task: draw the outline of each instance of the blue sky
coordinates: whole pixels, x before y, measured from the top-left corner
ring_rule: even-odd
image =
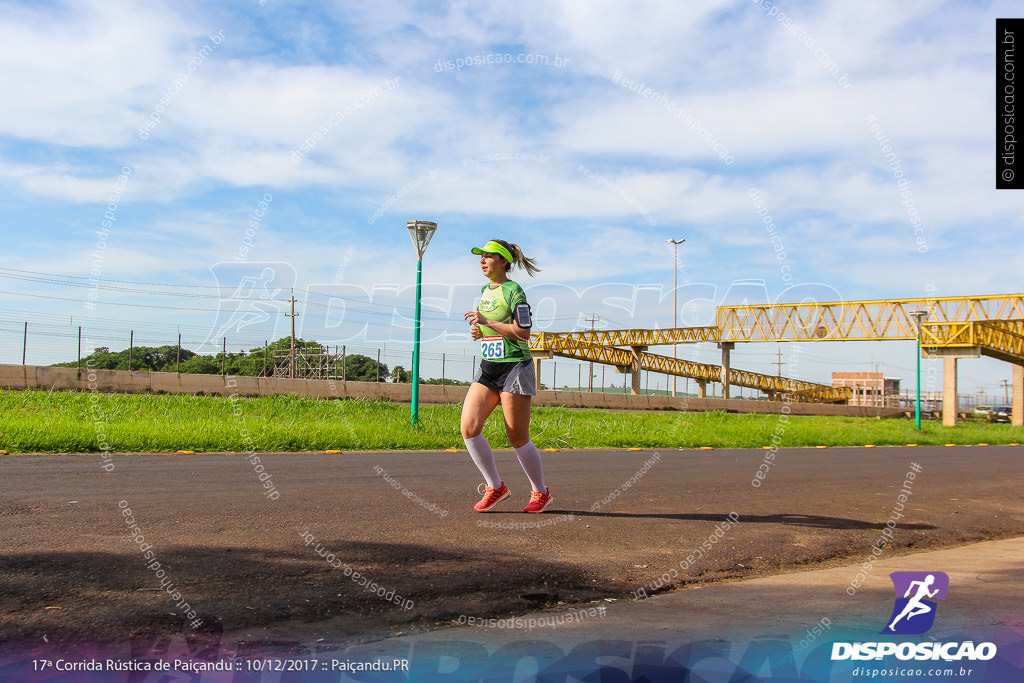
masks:
[[[468,358],[474,351],[461,318],[482,278],[468,247],[498,236],[519,243],[544,269],[532,282],[539,326],[551,330],[580,329],[595,312],[609,328],[671,325],[672,252],[664,239],[680,236],[681,321],[708,324],[716,302],[743,296],[773,300],[793,285],[833,291],[846,300],[1020,292],[1021,196],[994,188],[994,23],[1017,9],[1009,2],[608,2],[290,3],[268,0],[242,3],[0,2],[0,79],[8,96],[0,113],[0,194],[7,270],[0,272],[0,362],[20,362],[22,322],[30,321],[30,364],[74,358],[77,324],[96,345],[126,346],[129,328],[145,343],[174,343],[179,328],[193,349],[225,333],[231,348],[249,348],[287,333],[286,298],[295,287],[301,335],[359,350],[383,348],[391,366],[407,356],[416,257],[403,225],[412,218],[436,221],[440,227],[425,257],[427,375],[440,374],[440,356]],[[827,381],[832,370],[882,370],[911,384],[912,343],[804,345],[799,371],[804,379]],[[1010,366],[982,358],[959,364],[963,391],[997,391]],[[775,372],[776,345],[742,345],[734,354],[734,367]],[[237,285],[248,276],[270,297],[260,306],[238,301]],[[715,361],[715,348],[680,348],[681,356]],[[97,267],[104,287],[88,282]]]

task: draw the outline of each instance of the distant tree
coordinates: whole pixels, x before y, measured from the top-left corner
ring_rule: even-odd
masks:
[[[82,359],[82,366],[93,369],[128,370],[130,361],[132,371],[174,371],[178,351],[176,345],[158,347],[148,347],[142,346],[111,353],[108,347],[96,347],[93,353]],[[181,359],[183,363],[197,355],[186,349],[181,349]],[[55,364],[54,367],[78,367],[78,361],[72,361]]]
[[[180,348],[180,365],[177,364],[179,351],[176,345],[156,347],[136,347],[112,353],[108,347],[96,347],[93,353],[83,359],[82,366],[97,369],[128,370],[130,355],[132,371],[152,371],[175,372],[176,368],[182,373],[197,374],[222,374],[246,376],[272,375],[276,356],[277,365],[287,367],[291,343],[290,337],[284,337],[266,345],[245,351],[200,355],[185,348]],[[356,381],[376,381],[379,372],[380,381],[385,381],[391,377],[387,367],[366,356],[355,354],[346,357],[346,379]],[[328,348],[315,341],[295,339],[296,356],[330,353]],[[56,363],[53,367],[77,367],[78,361]],[[404,371],[402,377],[410,374]]]
[[[390,375],[388,368],[385,364],[376,362],[376,360],[364,355],[358,354],[346,355],[345,364],[345,375],[346,381],[365,381],[370,382],[386,380]]]
[[[221,366],[219,361],[213,357],[209,356],[195,355],[186,362],[181,364],[180,370],[182,373],[195,374],[221,374]]]
[[[133,351],[132,368],[136,370],[146,369],[152,371],[174,371],[177,358],[178,350],[176,345],[166,345],[157,348],[139,347]],[[196,354],[186,349],[181,349],[181,361],[186,361]]]
[[[410,371],[406,371],[402,366],[395,366],[390,374],[391,381],[395,383],[411,383],[412,379],[412,374]]]

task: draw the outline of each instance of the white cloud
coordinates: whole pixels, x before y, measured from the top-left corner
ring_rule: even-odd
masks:
[[[7,98],[0,114],[0,134],[72,147],[127,145],[134,135],[132,112],[156,103],[159,95],[153,92],[154,81],[183,69],[188,40],[200,29],[158,5],[122,5],[92,0],[56,9],[24,6],[10,9],[0,29],[0,90],[18,95]]]

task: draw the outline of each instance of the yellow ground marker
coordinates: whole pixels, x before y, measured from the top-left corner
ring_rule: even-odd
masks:
[[[707,446],[702,446],[698,448],[700,449],[698,450],[713,450],[714,448],[715,447]]]
[[[559,452],[560,449],[556,448],[545,448],[544,447],[543,452]]]
[[[631,451],[641,451],[644,449],[637,447],[630,447],[626,450]]]
[[[908,447],[916,447],[919,445],[915,443],[909,443],[905,445]]]
[[[330,449],[323,452],[326,454],[339,454],[343,452],[340,450],[334,449]]]
[[[866,448],[873,448],[878,447],[874,444],[867,444],[863,446]]]
[[[195,451],[189,450],[179,450],[175,452],[177,453],[175,454],[183,454],[190,455],[195,454]]]
[[[449,449],[445,449],[445,452],[451,453],[460,452],[460,449],[454,448],[447,448]]]
[[[8,451],[6,450],[0,450],[0,455],[7,455],[8,453]]]
[[[980,443],[976,445],[980,447],[983,446],[989,446],[989,444],[987,443]]]
[[[948,447],[952,447],[957,445],[958,444],[950,443],[946,443],[945,446]]]
[[[814,448],[823,449],[828,448],[828,446],[826,445],[818,445]]]

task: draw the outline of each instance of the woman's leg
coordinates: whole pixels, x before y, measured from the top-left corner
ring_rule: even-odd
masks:
[[[461,432],[468,451],[484,478],[487,486],[496,489],[501,487],[502,481],[497,471],[492,449],[482,433],[486,420],[500,401],[499,394],[479,383],[475,382],[470,385],[463,407],[460,423]]]
[[[500,395],[508,440],[512,446],[529,480],[534,491],[546,492],[540,453],[529,437],[529,427],[532,396],[527,395],[515,394],[503,391]]]

